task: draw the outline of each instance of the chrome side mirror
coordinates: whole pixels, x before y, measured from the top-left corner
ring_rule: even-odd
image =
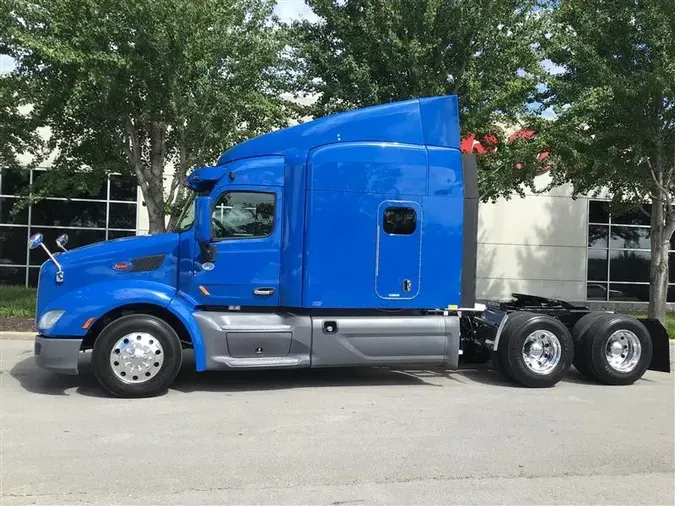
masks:
[[[42,247],[50,259],[57,267],[56,278],[56,283],[62,283],[64,279],[64,275],[62,267],[51,252],[49,250],[44,243],[44,236],[40,233],[36,233],[29,238],[29,248],[32,250],[37,248]]]
[[[29,248],[32,250],[37,248],[43,244],[44,237],[41,233],[37,233],[32,235],[29,239]]]
[[[68,238],[69,239],[67,234],[62,234],[56,239],[56,243],[59,248],[64,251],[67,251],[65,247],[65,246],[68,242]]]

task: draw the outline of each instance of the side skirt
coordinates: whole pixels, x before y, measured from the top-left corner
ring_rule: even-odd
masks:
[[[452,315],[362,316],[298,315],[293,313],[197,311],[194,316],[201,330],[205,346],[207,370],[241,369],[296,368],[308,367],[442,365],[451,368],[458,367],[460,335],[459,317]]]

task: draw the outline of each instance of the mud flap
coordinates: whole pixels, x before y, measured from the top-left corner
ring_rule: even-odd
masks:
[[[671,373],[670,360],[670,346],[669,337],[664,326],[657,319],[640,318],[639,321],[645,325],[652,339],[653,351],[653,355],[648,370]]]

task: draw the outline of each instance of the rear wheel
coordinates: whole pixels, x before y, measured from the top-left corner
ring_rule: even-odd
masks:
[[[644,374],[650,364],[653,352],[651,338],[646,327],[635,318],[625,315],[609,315],[596,319],[584,335],[582,345],[585,358],[593,377],[602,383],[612,385],[625,385],[632,384]]]
[[[139,314],[122,317],[109,324],[101,333],[95,341],[92,354],[92,363],[97,380],[111,394],[121,397],[145,397],[157,395],[165,391],[174,380],[178,373],[182,362],[182,348],[177,334],[166,322],[152,315]]]
[[[599,318],[604,318],[611,315],[605,313],[597,312],[593,312],[585,315],[576,322],[572,329],[572,336],[574,341],[575,349],[573,364],[578,371],[585,377],[590,380],[595,380],[596,378],[590,367],[582,344],[589,329]]]
[[[567,373],[572,363],[574,351],[574,345],[570,332],[560,321],[547,315],[523,313],[527,315],[505,330],[502,335],[506,342],[500,341],[497,352],[504,367],[510,378],[524,386],[536,388],[544,388],[554,386]]]
[[[521,312],[515,312],[509,314],[499,339],[498,346],[497,345],[498,350],[503,346],[507,346],[511,334],[513,334],[514,330],[517,331],[521,323],[534,315],[533,313]],[[495,369],[501,374],[503,378],[509,381],[515,380],[510,375],[508,371],[508,364],[506,364],[504,356],[497,351],[491,351],[491,362]]]

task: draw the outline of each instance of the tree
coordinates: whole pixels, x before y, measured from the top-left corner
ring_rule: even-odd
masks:
[[[40,159],[42,143],[37,131],[30,105],[22,101],[25,91],[23,81],[8,72],[4,74],[0,68],[0,168],[16,168],[21,166],[20,156],[24,154],[32,156],[34,163]],[[0,34],[5,33],[10,25],[10,17],[3,9],[0,13]],[[9,53],[9,49],[0,35],[0,55]]]
[[[58,152],[52,170],[46,172],[42,183],[65,185],[100,180],[106,173],[119,172],[136,177],[147,205],[150,233],[165,231],[167,213],[175,221],[184,193],[182,183],[190,168],[212,162],[224,149],[251,136],[286,124],[295,112],[292,103],[280,98],[285,89],[284,33],[273,16],[274,0],[28,0],[0,0],[10,22],[0,46],[17,60],[16,77],[21,79],[29,93],[26,100],[34,105],[35,114],[51,131],[49,146]],[[164,178],[171,178],[166,189]]]
[[[542,136],[553,146],[549,161],[553,166],[554,183],[571,182],[577,194],[606,192],[623,207],[641,207],[651,216],[651,256],[649,316],[664,321],[669,277],[668,252],[675,227],[675,5],[671,0],[557,0],[553,5],[550,21],[550,33],[545,49],[552,62],[562,68],[549,77],[543,107],[553,106],[558,118],[543,127]],[[640,206],[650,199],[652,206]]]
[[[36,129],[38,125],[35,120],[30,110],[30,105],[23,103],[21,99],[23,84],[12,75],[0,75],[0,140],[0,168],[16,168],[26,165],[22,162],[21,155],[27,155],[30,160],[29,165],[36,163],[43,158],[42,148],[43,143]]]
[[[312,115],[323,115],[353,108],[425,96],[458,94],[460,104],[460,123],[463,135],[474,134],[488,150],[479,158],[481,195],[484,200],[510,196],[515,191],[522,194],[523,186],[533,186],[534,176],[545,162],[535,156],[544,147],[538,137],[507,142],[506,129],[529,118],[529,106],[538,100],[537,86],[543,74],[541,44],[544,39],[543,19],[537,11],[541,6],[538,0],[306,0],[318,18],[317,22],[302,21],[294,24],[297,43],[296,56],[301,64],[299,88],[308,93],[318,95],[318,101],[309,109]]]

